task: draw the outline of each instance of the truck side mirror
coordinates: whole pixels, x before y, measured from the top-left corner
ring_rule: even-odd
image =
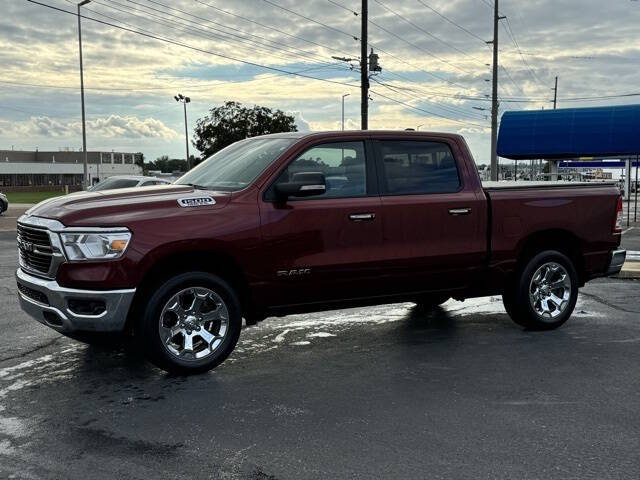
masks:
[[[289,197],[305,197],[321,195],[326,192],[326,182],[324,174],[319,172],[300,172],[294,174],[290,182],[275,184],[275,193],[280,200],[285,200]]]

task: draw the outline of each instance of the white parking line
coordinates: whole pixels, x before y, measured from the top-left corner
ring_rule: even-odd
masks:
[[[16,229],[0,229],[0,232],[16,232]]]
[[[632,227],[628,228],[629,229],[623,231],[622,234],[623,235],[628,232],[635,229],[635,227]]]

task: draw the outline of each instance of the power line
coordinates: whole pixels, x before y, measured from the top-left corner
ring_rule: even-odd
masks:
[[[318,56],[309,52],[303,51],[305,55],[280,48],[281,43],[276,47],[259,42],[197,22],[157,9],[139,3],[131,0],[126,0],[131,3],[140,7],[191,23],[200,26],[205,27],[206,30],[187,24],[173,20],[157,14],[148,12],[135,7],[130,11],[127,6],[113,0],[109,3],[104,3],[94,0],[95,3],[142,19],[148,21],[173,28],[177,28],[183,31],[188,31],[204,38],[214,38],[229,41],[234,41],[243,44],[248,45],[253,49],[258,49],[275,56],[286,60],[290,57],[272,53],[269,49],[275,50],[281,52],[285,52],[289,55],[294,55],[317,63],[319,61],[312,58]],[[217,35],[207,30],[212,30],[220,33],[226,36]],[[140,12],[146,16],[139,15],[132,12]],[[233,40],[228,37],[235,37],[241,40]],[[148,16],[159,20],[152,20],[146,17]],[[87,9],[88,10],[97,13],[95,10]],[[116,19],[123,23],[122,20]],[[219,25],[215,22],[210,22]],[[69,0],[66,1],[73,3]]]
[[[212,19],[195,15],[180,9],[163,3],[156,0],[145,0],[149,3],[155,4],[194,18],[231,30],[259,39],[262,41],[290,49],[292,49],[302,53],[306,56],[312,56],[318,58],[323,58],[316,54],[300,48],[280,42],[267,39],[262,36],[257,35],[213,21]],[[163,12],[159,10],[155,10],[170,15],[176,18],[182,18],[178,16],[172,15],[167,12]],[[140,4],[131,0],[126,0],[139,6]],[[224,32],[228,35],[233,36],[238,36],[232,33]],[[191,22],[198,25],[206,26],[197,22]],[[150,9],[152,7],[146,7]]]
[[[327,49],[327,50],[339,53],[344,53],[344,52],[323,44],[298,36],[282,30],[245,17],[200,0],[193,0],[196,2],[204,6],[225,14],[245,21],[276,32],[289,37],[294,38],[319,47]]]
[[[465,125],[470,125],[484,129],[488,128],[486,126],[470,122],[467,122],[450,118],[427,110],[393,98],[380,93],[370,89],[370,92],[380,97],[412,109],[435,116],[451,121]]]
[[[450,43],[443,40],[437,36],[413,22],[389,7],[379,0],[373,0],[387,10],[415,28],[425,34],[444,45],[474,60],[481,63],[486,63],[481,60],[460,49],[454,45]]]
[[[330,3],[338,7],[351,13],[355,16],[357,16],[360,14],[350,8],[343,5],[333,0],[326,0]]]
[[[109,91],[142,92],[165,91],[173,91],[176,89],[187,89],[192,92],[207,90],[213,87],[232,84],[247,83],[258,81],[263,81],[272,78],[280,77],[286,75],[283,73],[273,73],[275,74],[266,75],[256,78],[245,80],[218,81],[214,83],[210,83],[191,85],[182,84],[162,87],[85,87],[85,90],[102,91]],[[22,87],[43,88],[69,90],[78,90],[76,86],[50,84],[27,83],[23,82],[15,82],[0,80],[0,84]],[[298,70],[291,73],[302,73],[316,70],[327,69],[332,69],[336,67],[329,66],[325,67],[319,66]]]
[[[405,43],[435,59],[448,65],[465,73],[473,75],[473,73],[451,62],[440,57],[426,49],[415,44],[409,41],[397,34],[389,30],[375,22],[369,19],[369,23],[370,23],[381,30]],[[379,47],[378,50],[382,51]],[[370,42],[372,45],[374,44]]]
[[[347,32],[331,26],[306,16],[287,8],[280,5],[270,0],[263,0],[264,2],[269,4],[277,8],[290,13],[294,15],[316,24],[322,26],[327,29],[341,34],[349,37],[356,41],[359,41],[359,37],[353,35]]]
[[[486,45],[486,40],[477,35],[466,28],[457,23],[443,14],[422,1],[423,0],[416,0],[421,4],[445,20],[449,23],[455,26],[466,33],[470,36],[480,41]]]
[[[533,78],[535,82],[539,84],[543,88],[545,88],[543,82],[541,82],[539,78],[529,64],[523,55],[512,28],[508,17],[506,17],[506,28],[503,23],[503,27],[510,37],[516,48],[524,64],[529,71]]]
[[[386,55],[405,65],[409,66],[426,74],[451,85],[457,86],[461,88],[469,88],[467,87],[452,81],[443,76],[434,73],[426,70],[412,63],[407,61],[396,55],[388,51],[381,48],[378,44],[371,42],[368,43],[378,51]]]
[[[439,108],[451,114],[465,116],[477,120],[485,119],[484,115],[469,111],[466,111],[461,108],[454,107],[449,105],[441,104],[437,104],[420,96],[402,91],[403,90],[407,90],[380,81],[374,77],[372,80],[385,88],[401,95],[425,102],[427,102],[437,108]]]
[[[346,86],[353,88],[360,88],[359,85],[327,79],[319,78],[301,73],[286,70],[276,67],[269,66],[250,61],[239,59],[233,56],[197,47],[180,42],[119,25],[84,15],[80,15],[82,18],[125,31],[170,44],[202,53],[211,55],[252,66],[281,73],[285,75],[289,75],[335,84]],[[72,12],[34,0],[27,0],[28,2],[77,17],[77,13]]]

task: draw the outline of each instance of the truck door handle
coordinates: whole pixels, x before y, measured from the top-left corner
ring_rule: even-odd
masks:
[[[373,213],[361,213],[357,214],[350,214],[349,217],[350,220],[358,222],[361,221],[370,221],[375,219],[375,214]]]
[[[463,215],[467,215],[471,213],[471,208],[455,208],[453,209],[449,209],[449,214],[455,216]]]

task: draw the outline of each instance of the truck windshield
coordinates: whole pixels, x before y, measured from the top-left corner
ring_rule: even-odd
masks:
[[[257,178],[260,173],[297,140],[290,138],[252,138],[237,142],[216,153],[178,179],[175,184],[192,185],[202,188],[215,190],[236,191],[245,188]]]

